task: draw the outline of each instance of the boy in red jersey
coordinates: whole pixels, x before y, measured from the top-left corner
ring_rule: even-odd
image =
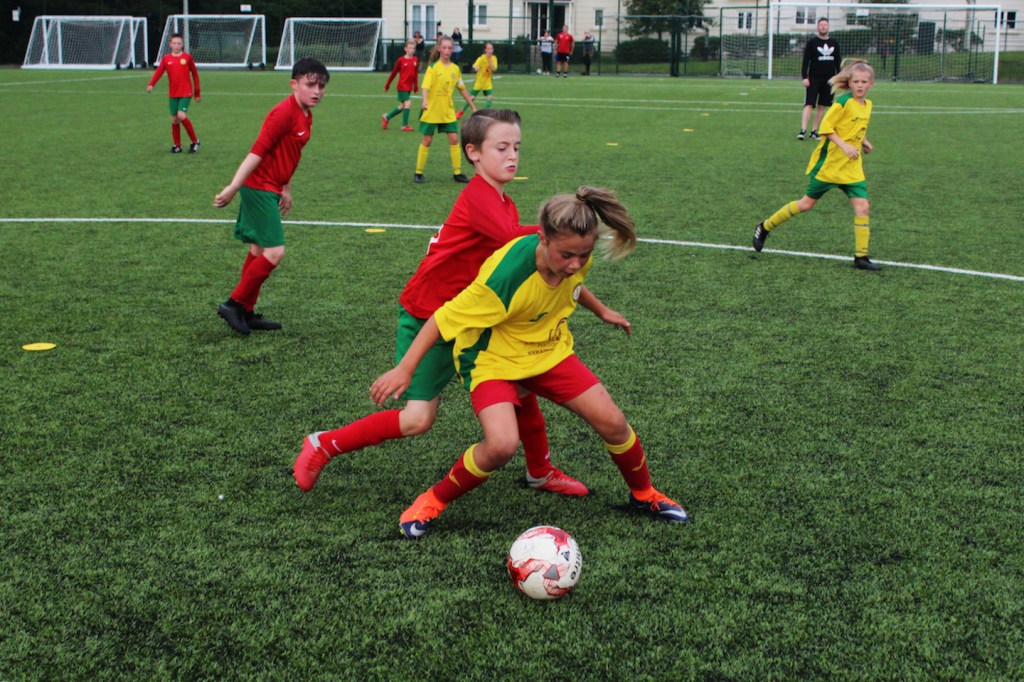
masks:
[[[504,193],[504,186],[512,180],[518,167],[520,138],[519,116],[515,111],[491,109],[473,114],[462,127],[462,146],[467,158],[475,165],[476,173],[461,193],[440,231],[431,239],[428,251],[400,296],[396,357],[400,360],[426,320],[471,282],[483,261],[512,238],[537,232],[537,226],[520,226],[517,208],[511,198]],[[433,426],[442,390],[456,376],[451,343],[438,342],[420,365],[405,396],[405,407],[375,413],[333,431],[313,433],[306,438],[292,470],[301,490],[310,491],[330,457],[393,439],[423,434]],[[551,465],[544,419],[535,396],[529,395],[515,411],[527,461],[527,482],[531,487],[567,495],[586,495],[588,488]]]
[[[568,26],[563,24],[562,31],[555,37],[556,45],[556,76],[568,77],[569,61],[574,47],[574,38],[568,31]]]
[[[416,42],[412,39],[407,39],[404,47],[405,55],[397,59],[383,90],[388,91],[394,78],[398,75],[397,95],[398,103],[392,111],[382,115],[382,128],[386,131],[390,119],[401,113],[403,125],[401,131],[410,132],[414,130],[409,124],[411,100],[411,93],[418,93],[418,67],[419,61],[415,56]]]
[[[302,58],[294,65],[290,83],[292,94],[273,108],[266,117],[258,137],[229,184],[214,198],[214,207],[226,207],[237,192],[241,191],[241,204],[234,232],[236,238],[249,245],[240,281],[226,302],[219,306],[218,313],[235,332],[247,335],[253,330],[274,330],[282,328],[280,324],[266,319],[254,312],[261,286],[280,262],[285,252],[282,216],[288,215],[292,206],[291,179],[300,160],[302,150],[311,136],[312,110],[321,100],[330,75],[323,63],[313,58]]]
[[[149,83],[146,92],[151,93],[155,85],[166,70],[169,84],[169,108],[172,119],[172,153],[182,153],[180,126],[184,126],[191,141],[188,153],[194,153],[199,150],[200,144],[187,113],[193,95],[197,103],[201,101],[198,70],[192,57],[183,51],[183,38],[181,34],[173,34],[169,40],[170,53],[164,56]]]

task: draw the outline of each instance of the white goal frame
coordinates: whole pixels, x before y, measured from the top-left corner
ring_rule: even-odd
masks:
[[[319,59],[331,71],[374,71],[378,60],[383,61],[383,40],[385,20],[381,18],[287,17],[283,30],[275,70],[290,70],[298,59],[312,57]],[[376,34],[372,39],[372,46],[364,45],[356,48],[343,44],[328,46],[323,44],[319,50],[296,45],[295,28],[297,24],[313,24],[377,24]],[[331,49],[324,50],[325,46]]]
[[[949,5],[896,3],[892,4],[843,2],[835,3],[809,3],[790,0],[769,2],[769,20],[767,62],[767,79],[773,79],[774,37],[781,22],[783,8],[818,10],[817,18],[830,18],[840,12],[850,11],[859,12],[869,12],[873,11],[888,12],[899,10],[915,13],[961,11],[975,14],[993,12],[995,17],[1001,16],[1001,5]],[[1000,33],[1002,21],[994,21],[995,38],[994,43],[992,84],[997,84],[1000,49]]]
[[[148,53],[148,23],[145,17],[66,15],[40,15],[35,17],[22,68],[63,69],[143,68],[147,65]],[[116,27],[117,33],[114,43],[100,47],[100,52],[105,52],[104,60],[90,59],[76,61],[75,55],[66,53],[64,24],[92,24]]]
[[[159,63],[163,56],[169,52],[168,42],[171,35],[181,33],[184,39],[184,51],[190,54],[198,67],[217,68],[264,68],[266,61],[266,22],[264,14],[241,14],[233,15],[219,14],[174,14],[167,17],[157,57],[155,63]],[[240,36],[245,44],[243,48],[245,54],[243,59],[234,61],[226,61],[208,47],[209,43],[216,42],[215,33],[210,30],[197,30],[202,26],[207,29],[210,24],[218,21],[232,22],[251,21],[252,25]]]

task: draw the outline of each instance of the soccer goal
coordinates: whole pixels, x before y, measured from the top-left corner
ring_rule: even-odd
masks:
[[[842,57],[864,58],[874,66],[877,79],[917,81],[942,81],[997,82],[1000,44],[1000,9],[998,5],[852,4],[843,3],[815,4],[777,1],[769,6],[765,50],[768,77],[801,77],[802,53],[807,40],[815,34],[819,18],[829,18],[831,37],[837,41]]]
[[[266,38],[265,15],[259,14],[225,15],[177,15],[167,17],[156,63],[169,51],[168,41],[173,34],[183,34],[185,51],[190,53],[198,67],[229,68],[264,68],[266,61]]]
[[[142,68],[146,66],[148,53],[147,20],[143,18],[124,16],[62,16],[42,15],[35,18],[22,68],[98,69],[105,68]]]
[[[288,18],[283,29],[276,69],[290,70],[298,59],[310,56],[320,60],[329,70],[366,71],[374,70],[382,50],[383,19],[376,18],[358,19],[324,18]]]

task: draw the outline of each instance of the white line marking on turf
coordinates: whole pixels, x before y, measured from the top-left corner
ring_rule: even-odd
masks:
[[[148,223],[235,224],[236,220],[226,219],[161,218],[0,218],[0,224],[7,223]],[[874,262],[889,266],[923,270],[1020,282],[1024,282],[1024,276],[931,265],[879,260]],[[333,227],[384,228],[419,230],[438,230],[440,225],[405,224],[331,221],[307,221],[285,220],[282,224],[291,225]],[[638,238],[638,242],[651,244],[752,252],[751,246],[646,238]],[[842,261],[848,261],[851,257],[837,255],[775,249],[765,249],[760,253],[768,253],[800,257]]]

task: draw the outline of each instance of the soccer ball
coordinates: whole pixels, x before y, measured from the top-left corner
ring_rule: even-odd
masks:
[[[542,69],[540,69],[538,68],[536,72],[538,75],[542,74]]]
[[[563,596],[573,589],[579,579],[582,566],[582,556],[575,540],[566,531],[550,526],[537,526],[524,531],[512,545],[508,553],[507,566],[510,578],[517,589],[530,598],[540,600],[556,599]]]

